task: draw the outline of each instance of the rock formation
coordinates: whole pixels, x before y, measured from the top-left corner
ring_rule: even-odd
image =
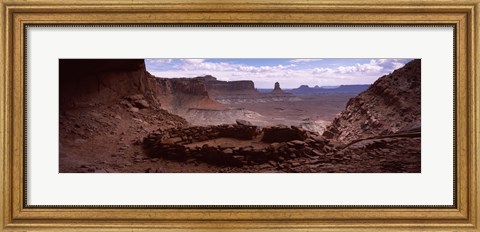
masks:
[[[117,60],[111,59],[107,60],[101,59],[59,59],[59,70],[60,108],[64,110],[69,108],[86,106],[86,103],[91,104],[99,104],[115,102],[125,96],[137,94],[142,94],[149,101],[153,104],[158,104],[154,98],[157,94],[155,78],[146,71],[143,59],[127,59]]]
[[[160,96],[167,95],[172,95],[178,93],[188,94],[202,96],[207,96],[209,95],[204,81],[200,79],[194,78],[157,78],[159,93],[160,91]]]
[[[157,90],[158,94],[157,97],[158,101],[162,103],[162,107],[172,112],[179,114],[183,114],[190,109],[194,108],[209,109],[213,108],[213,109],[217,108],[221,105],[211,98],[205,84],[205,80],[201,78],[156,78],[157,82]]]
[[[255,126],[249,125],[244,121],[240,121],[235,125],[225,125],[202,127],[174,128],[165,130],[158,130],[150,134],[144,139],[143,144],[150,156],[183,161],[194,159],[195,160],[221,166],[237,166],[250,165],[287,160],[302,157],[317,156],[334,149],[332,144],[320,137],[296,127],[278,127],[264,128],[262,131]],[[223,144],[219,145],[212,142],[218,139],[231,140],[235,145]],[[239,145],[243,140],[247,141],[247,145]],[[260,138],[262,142],[258,141]]]
[[[279,81],[278,83],[277,81],[274,85],[274,88],[271,93],[277,95],[290,95],[286,93],[280,88],[280,86]]]
[[[243,94],[257,94],[253,81],[220,81],[212,76],[209,75],[205,76],[201,76],[193,78],[165,78],[157,77],[159,97],[170,95],[174,95],[179,93],[198,96],[213,96],[220,95]]]
[[[189,123],[178,115],[172,115],[162,108],[157,98],[159,91],[155,78],[146,71],[143,60],[117,60],[113,59],[105,60],[100,59],[88,60],[60,59],[60,66],[59,143],[60,172],[118,172],[117,170],[131,165],[128,160],[132,154],[140,152],[138,147],[132,146],[132,142],[144,136],[151,126],[166,128],[185,126]],[[113,160],[117,160],[115,166],[107,166],[105,160]]]
[[[224,108],[218,103],[228,103],[240,99],[258,98],[259,94],[255,88],[253,81],[221,81],[210,75],[209,75],[192,78],[157,78],[159,85],[158,89],[159,94],[158,97],[163,106],[173,112],[182,114],[186,111],[193,109],[223,110]]]
[[[258,93],[255,88],[253,81],[249,80],[237,81],[220,81],[215,78],[211,76],[207,76],[208,78],[203,77],[207,89],[209,93],[213,96],[221,95],[242,94],[256,94]]]
[[[279,81],[278,83],[277,81],[274,85],[274,87],[273,92],[277,92],[282,91],[280,87]]]
[[[354,140],[376,136],[384,136],[411,130],[420,130],[421,107],[420,106],[421,96],[420,92],[421,88],[421,60],[416,59],[408,63],[402,68],[396,70],[392,73],[384,76],[380,78],[365,91],[352,99],[347,104],[346,109],[335,118],[324,135],[330,138],[334,138],[347,143]]]
[[[250,102],[251,103],[265,102],[280,101],[294,101],[299,100],[291,94],[283,92],[280,88],[279,83],[277,89],[270,93],[261,93],[257,91],[254,85],[253,81],[248,80],[242,81],[220,81],[212,76],[209,75],[201,77],[196,77],[205,80],[205,84],[208,91],[211,97],[215,100],[221,103],[226,104],[233,104]]]

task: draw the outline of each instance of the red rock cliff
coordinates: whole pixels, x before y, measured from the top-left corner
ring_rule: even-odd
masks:
[[[218,81],[215,77],[209,76],[205,76],[203,77],[199,77],[197,78],[205,81],[206,88],[211,95],[223,95],[227,94],[228,95],[241,93],[244,94],[248,94],[257,93],[253,81],[249,80],[239,81]]]
[[[349,142],[353,140],[363,138],[381,135],[387,135],[401,131],[415,130],[420,131],[421,105],[421,60],[417,59],[408,63],[403,67],[390,74],[380,78],[365,91],[350,100],[347,104],[346,109],[337,116],[324,134],[328,137],[333,137],[345,142]]]
[[[158,87],[158,91],[160,96],[164,96],[169,95],[181,93],[185,94],[203,96],[208,96],[208,92],[206,88],[204,80],[193,78],[157,78]]]
[[[73,107],[80,107],[86,104],[108,103],[115,101],[129,95],[142,94],[152,104],[157,104],[156,99],[157,91],[155,78],[146,71],[143,59],[61,59],[59,63],[60,109],[67,109]]]
[[[157,84],[157,100],[162,103],[162,107],[176,113],[183,114],[187,110],[191,108],[216,108],[220,106],[220,104],[214,100],[210,98],[205,79],[201,78],[156,78]]]

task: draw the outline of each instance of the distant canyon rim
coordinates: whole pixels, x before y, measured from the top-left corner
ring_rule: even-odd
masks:
[[[390,74],[381,77],[371,85],[344,85],[334,88],[311,87],[303,85],[295,89],[284,90],[278,82],[270,89],[256,89],[253,81],[222,81],[209,75],[192,78],[165,78],[152,76],[145,68],[144,60],[138,59],[110,60],[94,59],[87,60],[61,59],[60,64],[60,168],[60,172],[88,173],[149,172],[159,173],[172,172],[394,172],[420,172],[420,104],[420,60],[414,60]]]

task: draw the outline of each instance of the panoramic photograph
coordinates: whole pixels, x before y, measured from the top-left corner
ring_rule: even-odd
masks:
[[[322,58],[314,59],[280,58],[231,58],[211,59],[148,58],[144,59],[59,59],[59,173],[421,173],[421,60],[400,58]]]

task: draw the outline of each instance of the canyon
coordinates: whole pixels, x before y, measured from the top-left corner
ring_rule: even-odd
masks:
[[[269,90],[258,91],[252,81],[223,81],[209,75],[192,78],[165,78],[153,76],[146,70],[144,60],[138,59],[105,60],[99,59],[78,60],[74,59],[61,59],[59,66],[60,89],[59,142],[60,172],[82,173],[87,172],[115,173],[124,172],[294,172],[420,172],[420,60],[414,60],[390,74],[379,78],[374,84],[323,88],[303,86],[297,89],[283,90],[278,82]]]

